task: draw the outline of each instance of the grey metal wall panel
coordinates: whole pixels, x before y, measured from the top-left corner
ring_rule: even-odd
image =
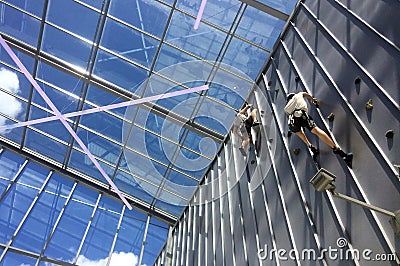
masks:
[[[259,249],[265,250],[274,248],[272,230],[270,230],[270,222],[266,210],[268,206],[265,205],[265,197],[263,193],[263,186],[258,186],[256,190],[253,191],[252,196],[255,203],[254,205],[255,209],[255,218],[257,222],[257,228],[259,240],[259,248],[257,248],[257,252],[259,252]],[[276,265],[276,261],[274,257],[273,259],[261,260],[263,265]],[[265,255],[262,251],[260,254],[261,256]],[[250,264],[253,265],[258,265],[256,264]]]
[[[222,243],[221,226],[220,211],[219,213],[220,207],[220,201],[217,197],[219,190],[218,182],[213,182],[213,186],[211,187],[212,191],[212,196],[213,200],[211,204],[212,210],[211,208],[212,222],[212,246],[213,254],[211,253],[209,257],[212,258],[210,266],[214,264],[213,263],[218,261],[222,265],[223,256]],[[213,181],[217,180],[218,176],[218,163],[214,163],[211,172],[211,177]]]
[[[350,2],[345,0],[340,0],[342,1],[337,1],[353,12],[364,21],[370,25],[380,33],[399,47],[400,47],[400,37],[398,33],[400,22],[400,18],[398,15],[398,10],[400,9],[400,5],[399,1],[391,0],[393,1],[374,1],[354,0]]]
[[[249,265],[256,265],[258,261],[257,253],[258,249],[257,241],[256,240],[256,236],[257,232],[255,226],[255,213],[250,201],[249,189],[248,184],[248,180],[247,176],[245,176],[241,178],[240,177],[238,185],[240,195],[241,209],[243,221],[243,225],[244,229],[243,231],[244,235],[244,239],[246,246],[247,256]]]
[[[211,188],[207,190],[207,194],[206,196],[208,200],[205,202],[207,202],[204,207],[204,214],[203,218],[205,222],[204,233],[204,250],[203,254],[204,258],[204,264],[202,265],[213,265],[214,254],[213,239],[213,217],[212,206],[213,202],[212,197],[212,188]],[[207,174],[205,181],[205,184],[210,185],[211,185],[212,175],[211,177],[211,172],[210,170]]]
[[[199,209],[197,218],[198,220],[198,230],[197,239],[198,237],[197,244],[197,249],[195,252],[195,260],[197,261],[197,265],[205,265],[205,255],[204,257],[205,249],[205,244],[206,238],[205,227],[206,219],[204,219],[205,215],[205,208],[208,206],[204,204],[200,204],[198,209]],[[205,190],[200,190],[199,196],[200,202],[203,202],[205,195]]]
[[[188,208],[187,228],[187,232],[186,243],[187,241],[186,248],[186,253],[184,257],[184,265],[193,265],[193,259],[192,261],[193,255],[193,250],[194,228],[195,222],[194,224],[194,219],[195,211],[196,207],[192,205],[189,205]]]
[[[397,102],[399,102],[399,92],[396,88],[400,86],[398,78],[398,73],[400,72],[399,51],[384,39],[378,37],[377,31],[373,31],[368,23],[359,20],[339,4],[337,1],[331,0],[327,1],[316,1],[321,3],[319,6],[319,18],[324,25],[328,26],[333,35],[343,44],[354,57],[377,81],[380,84],[388,91],[390,95],[397,98]],[[369,17],[375,18],[381,21],[386,21],[389,26],[394,24],[395,21],[399,22],[398,15],[393,14],[381,14],[377,15],[376,10],[380,8],[378,4],[386,1],[377,1],[378,6],[374,6],[370,5],[371,11]],[[390,1],[394,4],[389,8],[400,9],[400,5],[398,1]],[[393,31],[400,30],[399,23],[396,28],[392,28]],[[355,3],[353,8],[357,8]]]
[[[239,193],[237,183],[236,184],[237,179],[234,164],[239,163],[238,157],[231,153],[237,153],[237,149],[233,150],[231,143],[227,143],[225,150],[226,168],[228,178],[227,182],[228,190],[228,202],[227,206],[229,210],[230,224],[232,239],[233,249],[235,265],[246,265],[246,261],[244,252],[243,241],[243,229],[241,221],[241,215],[239,207],[240,203]],[[232,157],[234,163],[229,163],[229,161]]]
[[[222,236],[222,243],[224,251],[223,258],[217,258],[217,262],[223,260],[226,265],[234,265],[234,259],[233,238],[231,228],[229,205],[228,194],[223,192],[227,191],[228,184],[227,183],[227,179],[219,178],[220,207],[221,226]],[[221,177],[221,173],[227,168],[226,161],[227,156],[226,154],[228,150],[225,145],[224,153],[218,159],[219,173],[219,177]]]
[[[276,241],[276,248],[278,249],[291,250],[293,247],[290,237],[288,225],[287,225],[284,212],[282,203],[280,198],[279,193],[277,188],[278,186],[275,179],[275,175],[272,171],[267,174],[264,183],[264,187],[266,188],[266,192],[267,202],[270,209],[272,215],[271,220],[272,225],[274,229],[274,233]],[[288,261],[280,261],[280,265],[293,265],[297,264],[293,261],[286,260]],[[269,247],[269,251],[270,249],[273,247]]]
[[[201,197],[211,193],[215,199],[209,204],[189,207],[176,227],[177,251],[181,248],[184,253],[188,246],[195,244],[196,249],[191,249],[190,265],[339,265],[397,265],[400,261],[378,261],[350,258],[335,259],[325,255],[325,260],[288,260],[273,258],[260,258],[260,249],[282,249],[289,251],[294,248],[298,250],[311,249],[317,251],[329,248],[338,248],[337,239],[344,238],[348,244],[342,248],[341,252],[354,252],[369,249],[375,254],[392,255],[400,250],[400,239],[395,236],[386,216],[336,198],[328,192],[317,192],[309,183],[309,179],[316,173],[317,169],[305,144],[294,134],[289,136],[286,116],[283,112],[287,93],[305,91],[318,98],[320,102],[320,108],[310,107],[310,112],[319,127],[328,133],[343,149],[354,153],[353,168],[349,169],[340,157],[333,154],[330,148],[309,132],[305,132],[312,143],[320,148],[320,165],[336,175],[336,191],[391,211],[400,210],[400,186],[398,169],[393,165],[400,164],[400,70],[400,1],[363,1],[316,0],[300,2],[297,14],[289,24],[266,66],[255,90],[247,100],[259,109],[263,140],[261,156],[250,155],[256,161],[251,165],[232,144],[233,139],[227,138],[223,148],[216,158],[206,179],[219,180],[210,187],[211,192],[204,191],[194,197]],[[198,240],[185,236],[195,228]],[[374,108],[368,111],[365,107],[370,98]],[[394,131],[393,139],[385,136],[389,129]],[[326,118],[331,112],[336,116],[331,122]],[[262,180],[261,184],[253,187],[255,180]],[[247,171],[242,173],[238,170],[247,165]],[[192,214],[195,221],[190,222],[188,218]],[[293,154],[295,149],[301,150],[298,155]]]

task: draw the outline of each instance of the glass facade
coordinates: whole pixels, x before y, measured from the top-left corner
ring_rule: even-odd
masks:
[[[195,1],[180,0],[172,1],[126,1],[119,0],[97,1],[41,1],[34,5],[28,1],[1,0],[0,5],[0,31],[23,64],[56,107],[63,114],[67,114],[185,89],[208,84],[210,90],[155,101],[137,106],[126,106],[90,114],[69,116],[67,121],[110,178],[120,185],[119,189],[143,204],[149,204],[174,219],[179,217],[231,126],[236,110],[241,106],[285,23],[280,17],[241,2],[231,0],[217,1],[208,1],[199,30],[192,28],[200,5]],[[1,139],[17,147],[45,157],[54,164],[81,176],[108,184],[105,179],[78,144],[58,120],[34,124],[23,128],[17,127],[9,130],[5,127],[21,122],[51,117],[54,113],[4,50],[0,49],[0,75],[15,83],[0,84],[0,97],[9,105],[0,109],[0,129]],[[282,2],[276,1],[274,9],[289,15],[296,1]],[[183,190],[170,188],[184,185]],[[272,3],[259,3],[265,6]],[[159,198],[162,193],[166,198]]]
[[[195,30],[194,25],[201,1],[185,0],[41,0],[33,2],[28,0],[0,0],[0,34],[79,138],[74,139],[59,119],[54,119],[55,112],[30,82],[2,46],[0,50],[0,148],[3,148],[0,159],[1,216],[0,241],[0,265],[111,265],[119,265],[122,260],[151,266],[166,240],[169,227],[177,221],[184,211],[229,132],[236,113],[244,103],[263,65],[294,7],[296,1],[272,1],[259,3],[282,13],[283,17],[269,10],[260,10],[244,1],[230,0],[208,0],[199,28]],[[120,201],[104,175],[110,178],[124,196],[135,207],[132,211]],[[166,98],[167,93],[178,92],[208,84],[208,90]],[[163,97],[135,104],[112,108],[113,105],[159,95]],[[80,141],[99,164],[94,164]],[[81,113],[108,107],[85,115]]]
[[[110,197],[92,189],[78,182],[47,169],[34,162],[26,160],[11,152],[2,150],[0,157],[0,214],[0,265],[44,265],[71,264],[76,263],[80,265],[106,265],[109,259],[113,263],[120,261],[138,262],[141,255],[143,265],[152,265],[167,237],[168,231],[168,225],[137,210],[129,210],[120,202]]]

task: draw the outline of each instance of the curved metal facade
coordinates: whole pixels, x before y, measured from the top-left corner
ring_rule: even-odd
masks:
[[[243,157],[236,147],[236,140],[232,137],[227,139],[204,179],[204,189],[198,191],[170,235],[169,240],[156,263],[160,265],[393,265],[399,264],[400,237],[396,236],[389,222],[389,217],[333,197],[330,192],[316,192],[309,182],[317,171],[309,151],[297,136],[288,134],[287,119],[283,111],[287,92],[305,91],[319,99],[320,108],[311,107],[311,114],[320,128],[329,133],[343,149],[354,153],[353,168],[349,169],[342,160],[331,152],[329,147],[307,132],[311,142],[321,150],[320,158],[321,166],[336,175],[336,191],[393,212],[400,209],[399,165],[400,161],[400,114],[399,110],[400,94],[400,1],[354,1],[320,0],[316,1],[301,1],[292,20],[288,24],[258,80],[258,86],[247,100],[259,109],[262,122],[262,135],[261,154],[257,158],[252,152],[249,158]],[[372,103],[372,109],[367,107],[367,103]],[[327,118],[332,113],[335,119]],[[292,256],[297,251],[299,256]]]

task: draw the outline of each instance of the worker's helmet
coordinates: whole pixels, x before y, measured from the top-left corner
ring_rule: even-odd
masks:
[[[294,97],[295,93],[290,93],[287,95],[286,102],[288,102]]]

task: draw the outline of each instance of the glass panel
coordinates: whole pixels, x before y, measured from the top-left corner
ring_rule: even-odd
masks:
[[[36,259],[9,251],[8,251],[5,256],[0,265],[8,266],[9,265],[17,265],[22,266],[31,265],[35,265]]]
[[[45,180],[45,179],[49,173],[49,170],[42,167],[36,164],[34,164],[30,162],[31,163],[28,163],[20,177],[17,180],[19,184],[24,184],[35,187],[35,188],[39,189],[43,184]]]
[[[69,163],[69,167],[70,167],[105,183],[105,184],[109,184],[108,183],[97,168],[91,161],[87,155],[79,151],[77,151],[73,149],[71,153],[71,158]],[[110,178],[111,178],[112,175],[114,171],[114,167],[111,167],[100,161],[98,161],[100,165]]]
[[[12,141],[16,142],[17,143],[21,143],[23,133],[23,129],[21,126],[20,128],[16,128],[9,131],[4,132],[0,131],[0,135],[1,135]],[[2,118],[0,115],[0,119]]]
[[[184,149],[180,149],[179,153],[175,156],[177,156],[176,160],[174,164],[174,168],[179,170],[187,174],[188,174],[194,178],[199,179],[201,178],[204,171],[208,166],[210,164],[210,160],[204,157]],[[202,139],[201,144],[203,146],[208,147],[207,143],[211,145],[208,146],[214,146],[215,148],[214,155],[217,148],[216,143],[209,139],[208,140]],[[188,184],[188,186],[190,182],[193,185],[191,180]],[[197,182],[194,179],[193,182]]]
[[[217,57],[226,36],[226,33],[219,31],[214,28],[204,24],[195,31],[193,27],[195,19],[179,12],[174,12],[170,27],[168,29],[167,35],[165,40],[170,43],[178,47],[207,60],[215,60]]]
[[[291,14],[295,6],[298,1],[296,0],[258,0],[258,1],[263,3],[274,8],[279,10],[287,14]]]
[[[147,71],[143,69],[137,67],[121,59],[117,58],[112,60],[107,60],[115,57],[115,56],[100,49],[97,56],[94,70],[94,74],[127,90],[132,92],[136,91],[137,86],[143,82],[147,77]]]
[[[235,91],[235,88],[230,88],[225,86],[225,84],[221,84],[213,83],[209,90],[208,91],[207,95],[208,97],[216,99],[225,103],[231,107],[237,109],[239,109],[243,103],[244,99],[240,94],[239,91]],[[225,107],[221,106],[215,106],[215,108],[218,108],[221,112],[225,112],[226,111]]]
[[[243,17],[240,22],[239,26],[235,33],[235,34],[245,38],[261,46],[271,50],[277,38],[281,32],[284,26],[285,22],[266,13],[250,6],[248,6]],[[243,49],[237,51],[243,51],[247,48],[243,47]],[[252,54],[251,57],[255,57]],[[266,59],[264,57],[264,62]],[[258,70],[262,68],[260,67]]]
[[[72,187],[73,182],[72,181],[58,175],[53,175],[50,180],[45,189],[46,191],[41,194],[39,198],[20,231],[17,235],[12,246],[33,252],[40,253],[44,246],[50,233],[53,229],[53,226],[56,221],[61,210],[65,203],[68,194]]]
[[[82,94],[83,87],[85,86],[84,81],[68,74],[56,68],[41,62],[39,62],[36,77],[40,79],[44,80],[74,95],[78,96]],[[63,113],[75,111],[78,101],[70,95],[61,95],[61,92],[55,91],[55,89],[48,87],[41,87],[44,89],[49,89],[46,92],[49,97],[59,109]],[[37,96],[38,99],[42,97]],[[37,101],[38,103],[41,101]]]
[[[132,265],[136,265],[138,261],[141,249],[145,228],[146,220],[146,216],[138,211],[125,209],[124,217],[123,217],[117,239],[114,250],[112,256],[110,266],[115,264],[122,259],[124,261],[130,261]]]
[[[104,1],[100,1],[86,0],[79,0],[79,2],[82,2],[95,8],[99,10],[101,10],[104,5]]]
[[[168,182],[164,183],[164,188],[171,192],[172,192],[183,197],[187,199],[190,199],[195,188],[197,187],[198,183],[197,181],[192,179],[177,172],[172,170],[169,175],[168,178]]]
[[[269,53],[256,47],[242,41],[236,38],[233,38],[230,45],[227,50],[226,54],[222,62],[238,69],[244,73],[247,74],[250,79],[254,80],[257,76],[261,68],[267,59],[269,55]],[[275,38],[273,41],[275,42]]]
[[[175,196],[167,192],[162,192],[160,196],[157,198],[162,198],[162,200],[158,199],[155,204],[155,207],[159,208],[164,211],[176,217],[180,216],[182,212],[186,207],[187,202],[182,199]]]
[[[152,265],[157,257],[161,249],[165,243],[168,236],[168,226],[165,224],[160,223],[160,222],[151,217],[150,222],[144,251],[142,263],[148,265]]]
[[[173,151],[177,150],[177,145],[165,140],[161,140],[160,138],[155,135],[148,132],[144,132],[145,136],[145,142],[144,144],[146,153],[151,157],[156,159],[161,162],[168,164],[172,161],[172,157]],[[139,129],[137,130],[141,131],[143,130]]]
[[[127,162],[129,168],[131,172],[140,177],[142,177],[151,182],[156,186],[160,184],[161,180],[160,179],[160,173],[158,173],[154,166],[156,163],[136,153],[129,150],[125,150],[124,153],[125,158]]]
[[[190,61],[195,60],[195,58],[176,49],[168,45],[164,44],[163,44],[160,51],[157,62],[156,63],[155,70],[158,71],[166,67],[182,62]]]
[[[216,151],[217,146],[214,145],[218,145],[208,138],[207,138],[192,131],[186,131],[184,132],[183,130],[179,132],[179,136],[180,135],[187,132],[187,136],[184,142],[186,146],[191,148],[191,149],[200,153],[202,153],[203,148],[206,156],[208,156],[215,153]]]
[[[13,178],[20,168],[25,160],[22,158],[10,152],[4,151],[0,156],[0,176],[10,180]]]
[[[107,19],[101,43],[101,45],[115,52],[124,57],[134,61],[146,67],[150,68],[152,64],[156,51],[158,47],[159,43],[158,41],[126,26],[122,24],[118,23],[111,19]],[[110,56],[112,57],[102,59],[102,61],[97,62],[111,61],[118,58],[114,56]],[[120,38],[120,36],[124,36],[124,38]]]
[[[37,193],[38,189],[34,189],[41,187],[49,171],[30,163],[29,162],[24,171],[18,179],[18,183],[14,183],[14,184],[0,203],[0,213],[3,213],[0,217],[0,243],[6,243],[11,238],[26,212]],[[24,186],[24,184],[30,185],[31,187]]]
[[[199,97],[200,97],[198,94],[194,93],[189,93],[191,94],[186,94],[159,100],[155,103],[166,108],[170,110],[175,113],[188,118],[193,112],[193,109],[198,101]],[[182,89],[183,88],[179,88],[175,87],[175,88],[169,90],[162,93],[166,93],[176,91],[181,91]]]
[[[11,122],[9,118],[3,117],[6,116],[16,119],[20,121],[24,120],[25,111],[27,107],[26,103],[7,93],[0,90],[0,113],[4,115],[4,116],[0,116],[0,126],[8,124],[13,124],[16,122]],[[0,75],[0,80],[1,78],[0,84],[1,88],[9,92],[14,93],[18,92],[19,88],[18,85],[18,81],[16,80],[16,84],[11,84],[7,83],[12,81],[9,79],[8,82],[4,80],[5,78],[10,78],[10,75],[6,74],[3,71]],[[16,77],[16,75],[11,74],[11,71],[6,73],[10,73],[12,78]],[[5,133],[9,131],[2,130],[1,132]]]
[[[25,90],[29,92],[28,86],[25,86],[25,84],[29,84],[29,82],[25,77],[24,75],[12,69],[5,65],[4,64],[4,63],[13,66],[17,67],[15,63],[1,45],[0,48],[0,55],[1,65],[0,70],[4,68],[12,72],[16,72],[17,73],[20,84],[20,88],[24,88],[24,90],[21,89],[21,94],[19,95],[23,95],[26,99],[28,94],[29,93],[25,94],[23,93]],[[13,51],[17,56],[19,59],[23,64],[27,70],[31,73],[34,66],[34,58],[33,58],[26,54],[18,51],[18,50],[13,49]],[[27,83],[22,83],[25,82]]]
[[[111,164],[115,164],[117,161],[122,148],[122,147],[101,137],[97,135],[87,131],[80,128],[78,130],[78,135],[92,154],[111,163]],[[79,144],[75,141],[73,146],[79,147]],[[89,162],[89,157],[85,161]]]
[[[35,47],[37,46],[37,43],[40,26],[40,21],[11,7],[2,3],[0,6],[1,17],[0,18],[0,31],[25,42]]]
[[[198,182],[180,173],[173,170],[168,170],[167,172],[167,168],[164,166],[158,165],[154,165],[155,169],[159,172],[160,178],[166,176],[167,176],[169,180],[175,184],[189,186],[195,186]],[[192,194],[186,195],[188,194],[182,194],[183,191],[180,192],[179,189],[174,189],[173,192],[174,192],[183,196],[183,197],[187,197],[191,195]],[[168,173],[168,175],[165,174]]]
[[[88,114],[81,116],[80,124],[92,129],[101,134],[111,138],[119,142],[123,141],[122,140],[122,130],[123,120],[119,119],[112,115],[108,114],[104,112],[96,112],[98,113]],[[91,109],[87,104],[84,109]]]
[[[175,1],[176,0],[160,0],[160,1],[168,4],[172,6]]]
[[[202,20],[206,20],[214,24],[227,30],[229,30],[231,23],[229,22],[233,21],[236,14],[241,3],[235,0],[219,1],[221,0],[208,0],[203,13]],[[177,6],[177,7],[186,11],[195,16],[197,16],[200,7],[201,1],[179,0]],[[194,20],[186,22],[187,26],[193,28],[194,24]],[[202,30],[205,25],[202,23],[200,27],[199,25],[199,30]]]
[[[16,6],[33,14],[37,16],[41,17],[43,10],[43,4],[44,0],[38,0],[34,2],[27,0],[7,0],[6,2],[10,3]]]
[[[50,0],[48,5],[47,16],[48,21],[62,27],[69,31],[73,32],[85,38],[90,41],[93,40],[100,14],[80,4],[75,1],[66,1]],[[68,12],[64,11],[68,10]]]
[[[104,106],[112,104],[120,103],[121,102],[125,102],[124,98],[118,96],[110,93],[94,86],[90,85],[87,94],[86,98],[86,102],[89,102],[95,104],[99,106]],[[109,111],[119,115],[124,116],[127,107],[122,107],[124,108],[120,108],[109,110]],[[87,108],[89,109],[93,108],[92,106]]]
[[[151,203],[153,198],[153,196],[147,193],[141,186],[141,182],[137,182],[136,178],[129,174],[121,171],[118,171],[114,180],[114,182],[118,188],[122,191],[127,193],[138,199],[147,203]]]
[[[93,210],[93,206],[97,199],[98,193],[82,185],[78,185],[73,194],[72,199],[67,206],[58,226],[45,252],[46,256],[59,259],[66,261],[72,261],[75,257]]]
[[[66,146],[48,137],[29,129],[27,131],[25,146],[50,158],[59,162],[63,162],[66,154]],[[57,128],[63,130],[63,126],[60,121],[55,121],[57,122],[52,125],[57,124]],[[47,127],[52,127],[50,123]],[[51,149],[48,148],[51,147]]]
[[[165,119],[149,111],[142,108],[139,108],[138,114],[135,119],[135,124],[137,124],[143,127],[145,127],[151,131],[157,133],[157,134],[161,134],[162,130],[162,126],[165,120]],[[134,116],[130,114],[132,113],[132,114],[136,112],[136,108],[135,110],[131,109],[133,110],[128,109],[126,118],[130,118]],[[124,125],[125,128],[128,125]]]
[[[118,18],[138,28],[151,34],[161,38],[163,32],[166,26],[168,17],[170,12],[170,8],[165,5],[160,3],[157,1],[136,1],[116,0],[112,0],[110,5],[109,14]]]
[[[27,100],[29,98],[30,90],[31,85],[27,78],[22,73],[8,67],[9,66],[2,65],[0,68],[0,84],[1,88],[18,95],[23,97]],[[16,51],[14,51],[18,57],[20,61],[24,64],[26,63],[25,67],[27,68],[30,67],[30,63],[32,62],[31,58],[28,59],[24,54],[21,54]],[[3,48],[0,48],[0,53],[5,56],[9,58],[3,58],[7,61],[6,59],[11,58],[4,52]],[[12,65],[14,65],[14,62],[8,62]]]
[[[45,132],[52,135],[57,138],[64,141],[68,142],[70,138],[70,134],[61,122],[59,119],[51,121],[36,124],[31,126],[44,131]],[[51,117],[55,116],[51,113],[43,110],[33,106],[32,105],[29,114],[29,120],[39,119],[44,118]]]
[[[0,156],[0,195],[1,195],[14,177],[22,165],[24,161],[23,159],[17,156],[12,153],[7,152],[3,152]]]
[[[212,102],[211,101],[208,103],[212,103],[212,107],[211,104],[207,104],[207,99],[203,104],[201,108],[201,109],[209,111],[211,113],[208,116],[203,114],[201,115],[197,115],[194,119],[195,122],[213,130],[224,135],[225,134],[229,131],[229,126],[230,128],[231,123],[225,123],[225,125],[224,125],[220,123],[225,121],[224,120],[220,120],[216,116],[222,112],[213,112],[213,106],[214,107],[218,106],[218,103]],[[224,115],[227,119],[231,118],[225,114]],[[208,154],[209,156],[213,156],[212,155],[209,151]],[[219,109],[215,108],[214,109],[216,111]],[[224,113],[229,113],[225,111]],[[209,107],[209,109],[206,108]]]
[[[88,260],[93,261],[105,260],[108,258],[114,236],[116,233],[117,225],[119,220],[120,214],[119,214],[122,208],[122,204],[114,200],[105,196],[103,196],[100,201],[99,206],[94,216],[92,223],[78,259],[77,264],[80,265]]]
[[[42,47],[43,51],[48,53],[65,61],[79,68],[83,71],[86,69],[87,63],[89,56],[91,48],[91,44],[87,43],[51,26],[46,24],[44,29],[43,42]]]

